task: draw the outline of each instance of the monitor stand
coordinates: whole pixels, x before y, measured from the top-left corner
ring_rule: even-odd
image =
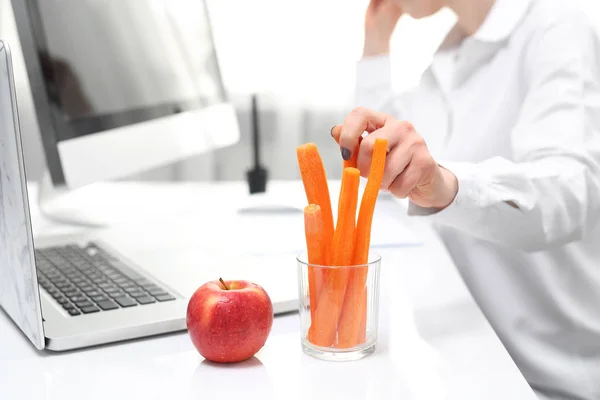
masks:
[[[111,219],[107,214],[102,215],[102,210],[97,208],[92,211],[88,208],[82,206],[86,203],[77,199],[88,187],[75,190],[71,190],[64,186],[54,186],[48,170],[46,168],[39,183],[37,198],[38,206],[42,216],[50,220],[58,223],[87,228],[105,228],[111,225]]]

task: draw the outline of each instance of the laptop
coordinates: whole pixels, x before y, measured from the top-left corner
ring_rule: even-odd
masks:
[[[46,243],[33,237],[18,111],[10,50],[7,43],[0,41],[0,300],[0,306],[38,349],[61,351],[185,330],[187,305],[191,293],[173,288],[174,282],[190,280],[189,276],[177,274],[171,285],[149,273],[153,269],[142,268],[105,242],[91,238],[56,238]],[[275,314],[297,310],[296,272],[292,261],[288,269],[281,268],[281,262],[277,265],[279,272],[274,275],[271,295]],[[192,278],[200,285],[211,278],[216,279],[214,270]],[[236,267],[219,265],[219,271],[229,276],[240,272]]]

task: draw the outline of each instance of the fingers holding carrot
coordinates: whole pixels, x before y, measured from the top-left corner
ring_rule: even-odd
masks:
[[[358,145],[357,167],[364,178],[368,176],[374,146],[376,139],[385,139],[388,144],[388,153],[381,189],[389,191],[396,197],[404,198],[408,197],[414,203],[423,207],[444,208],[452,202],[458,190],[458,183],[454,174],[438,165],[430,153],[424,140],[409,122],[397,120],[391,116],[361,107],[353,110],[346,118],[343,123],[332,128],[331,135],[339,143],[342,150],[342,158],[351,159],[355,150],[363,133],[368,133]]]

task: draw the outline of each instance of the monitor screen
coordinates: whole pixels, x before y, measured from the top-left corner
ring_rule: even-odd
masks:
[[[38,14],[30,19],[35,25],[40,62],[49,98],[56,118],[60,119],[57,137],[59,141],[151,120],[186,111],[205,107],[225,101],[208,15],[203,1],[177,0],[33,0],[29,11]]]

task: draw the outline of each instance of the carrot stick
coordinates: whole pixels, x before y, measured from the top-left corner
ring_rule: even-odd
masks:
[[[309,263],[308,272],[309,296],[310,304],[311,322],[314,321],[317,304],[318,294],[317,287],[321,287],[322,283],[320,280],[322,278],[321,274],[317,274],[317,269],[312,265],[317,265],[321,266],[325,265],[326,250],[325,246],[324,237],[325,232],[321,209],[319,205],[311,204],[304,208],[305,233]]]
[[[358,144],[354,150],[353,150],[351,159],[346,161],[345,159],[343,162],[343,167],[346,168],[350,167],[357,168],[357,163],[360,145],[362,141],[362,137],[359,137],[359,140]]]
[[[316,145],[313,143],[308,143],[297,147],[297,156],[300,172],[307,198],[309,204],[314,204],[320,206],[324,229],[323,239],[325,250],[323,265],[328,265],[331,257],[331,252],[334,229],[333,217],[330,196],[326,174],[324,166]],[[314,270],[313,288],[316,293],[320,293],[323,279],[323,271],[319,270]],[[311,304],[311,309],[318,307],[318,295],[317,302]]]
[[[348,168],[357,168],[357,163],[360,145],[360,142],[361,144],[363,138],[359,136],[359,142],[352,154],[352,156],[350,160],[343,160],[343,169]],[[340,208],[341,203],[339,203],[338,206],[338,216],[340,212],[339,206]]]
[[[358,306],[361,314],[360,316],[359,335],[357,340],[357,344],[365,343],[366,339],[366,327],[368,318],[367,307],[367,288],[363,287],[360,299],[358,303],[360,305],[364,304],[364,306]]]
[[[339,319],[342,311],[348,278],[348,272],[346,268],[330,269],[324,277],[323,286],[319,298],[315,318],[314,344],[325,347],[329,347],[335,344]],[[340,193],[340,211],[333,240],[333,253],[331,265],[336,266],[348,266],[352,263],[356,214],[360,176],[359,170],[355,168],[344,168]]]
[[[356,228],[353,261],[353,265],[364,265],[368,263],[372,221],[377,198],[382,181],[387,153],[387,139],[376,139],[373,151],[371,164],[367,184],[361,202]],[[365,337],[366,318],[367,298],[365,285],[368,271],[368,267],[353,269],[350,274],[346,296],[340,320],[338,335],[338,348],[349,348],[360,344],[359,339]]]
[[[308,143],[297,147],[297,157],[300,171],[308,202],[308,204],[314,204],[320,206],[323,219],[325,232],[324,237],[327,252],[325,265],[327,265],[331,257],[330,251],[334,233],[334,227],[330,196],[325,170],[324,166],[316,145],[312,143]]]

